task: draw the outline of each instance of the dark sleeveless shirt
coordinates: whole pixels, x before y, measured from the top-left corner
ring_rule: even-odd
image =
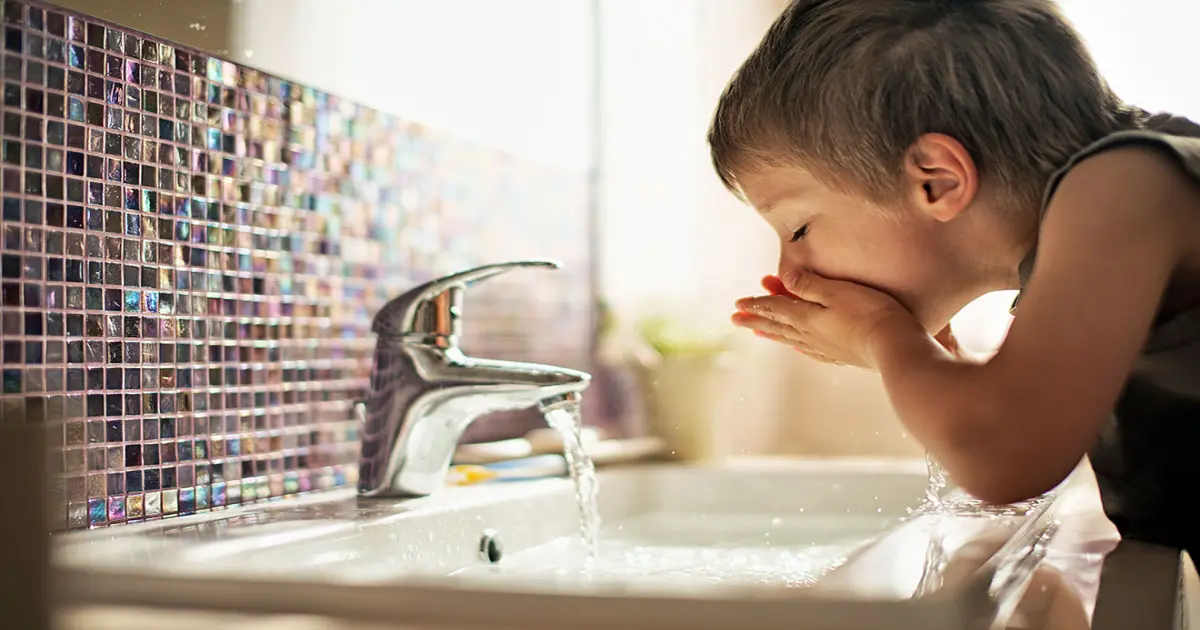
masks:
[[[1185,549],[1195,558],[1200,558],[1200,302],[1168,318],[1158,317],[1108,422],[1089,456],[1097,477],[1105,511],[1124,537]],[[1186,119],[1163,114],[1150,117],[1138,129],[1116,132],[1083,149],[1050,178],[1042,208],[1043,214],[1063,177],[1079,162],[1108,149],[1132,145],[1157,147],[1176,159],[1184,171],[1200,182],[1200,126]],[[1020,265],[1020,284],[1024,287],[1033,269],[1036,247]]]

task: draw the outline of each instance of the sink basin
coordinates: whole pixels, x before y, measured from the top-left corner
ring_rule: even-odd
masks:
[[[345,491],[295,501],[68,536],[56,549],[55,562],[73,601],[203,607],[235,611],[302,613],[434,625],[486,622],[529,628],[561,622],[568,611],[573,627],[645,626],[651,617],[664,627],[728,627],[750,613],[761,627],[795,627],[799,617],[811,628],[949,628],[997,614],[1037,557],[1038,544],[1053,530],[1053,501],[1003,509],[960,508],[950,513],[909,514],[925,495],[926,473],[923,462],[788,461],[690,467],[663,463],[600,471],[601,548],[592,559],[580,540],[580,520],[573,487],[565,478],[448,488],[431,497],[409,500],[361,499]]]

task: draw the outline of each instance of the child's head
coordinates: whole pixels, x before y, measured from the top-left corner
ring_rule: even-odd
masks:
[[[721,96],[709,135],[713,163],[724,183],[763,214],[782,237],[780,272],[802,268],[875,286],[895,296],[929,326],[938,326],[977,294],[1009,284],[1032,234],[1041,193],[1051,174],[1079,149],[1128,123],[1128,114],[1100,76],[1081,41],[1050,0],[793,0],[737,73]]]

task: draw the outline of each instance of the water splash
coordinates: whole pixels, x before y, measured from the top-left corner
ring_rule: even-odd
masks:
[[[927,452],[926,459],[928,479],[924,497],[917,506],[908,509],[908,518],[938,514],[956,516],[1022,516],[1030,513],[1054,496],[1054,490],[1026,500],[1007,504],[993,504],[984,502],[960,491],[944,496],[948,483],[947,471]]]
[[[931,519],[930,526],[929,541],[926,551],[922,575],[913,596],[920,598],[929,595],[941,588],[944,582],[944,572],[947,566],[949,558],[945,543],[945,535],[941,527],[943,520],[936,515]]]
[[[928,504],[935,511],[940,511],[945,509],[945,503],[943,502],[942,495],[947,485],[947,475],[945,469],[933,457],[931,453],[927,452],[925,457],[926,461],[928,476],[928,482],[925,499]]]
[[[1018,517],[1030,515],[1046,502],[1053,499],[1054,491],[1020,502],[1009,504],[988,504],[962,492],[943,497],[948,481],[946,470],[927,451],[926,460],[928,479],[924,500],[914,509],[908,509],[909,518],[924,516],[929,518],[929,535],[922,574],[913,597],[927,596],[942,588],[949,557],[942,525],[948,518],[971,517]]]
[[[560,434],[563,442],[564,455],[570,476],[575,485],[581,520],[580,533],[583,541],[588,550],[589,560],[594,560],[599,554],[599,531],[601,522],[597,502],[598,485],[593,462],[584,449],[581,435],[582,427],[581,410],[578,401],[560,404],[545,410],[545,418],[549,426]]]

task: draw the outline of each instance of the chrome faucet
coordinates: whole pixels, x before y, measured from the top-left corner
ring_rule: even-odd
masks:
[[[374,319],[372,329],[378,337],[368,399],[355,407],[362,425],[362,447],[359,469],[359,494],[365,496],[426,496],[443,486],[451,460],[463,432],[478,416],[490,412],[539,406],[543,412],[556,406],[577,402],[592,377],[586,372],[553,366],[467,357],[459,348],[463,311],[463,292],[472,284],[518,268],[559,269],[555,261],[533,260],[501,263],[474,268],[421,284],[386,304]]]

